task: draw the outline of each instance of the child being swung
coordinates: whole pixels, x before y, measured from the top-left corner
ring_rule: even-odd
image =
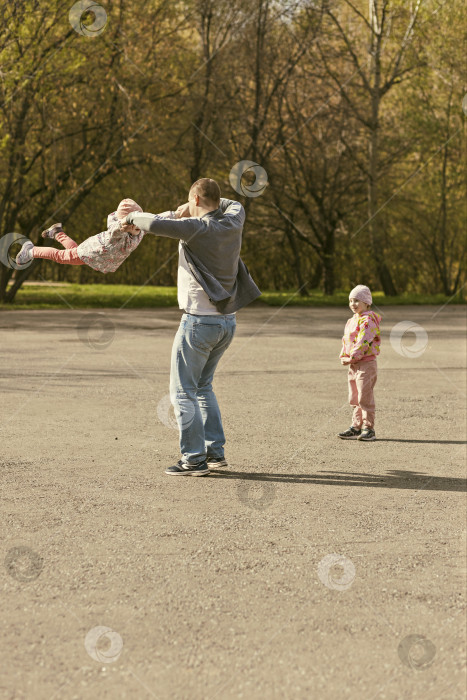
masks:
[[[79,245],[63,231],[61,223],[55,224],[41,234],[43,238],[50,238],[56,240],[63,245],[64,249],[34,246],[31,241],[27,241],[22,247],[16,258],[17,265],[24,265],[36,258],[47,259],[61,264],[78,265],[86,264],[98,271],[105,273],[114,272],[140,243],[145,234],[133,225],[128,231],[121,228],[126,216],[133,211],[142,212],[141,208],[133,199],[125,199],[120,202],[116,211],[107,216],[107,230],[88,238]]]
[[[374,428],[375,414],[374,388],[377,378],[377,357],[380,351],[380,325],[381,317],[371,309],[372,297],[370,289],[363,285],[359,285],[350,292],[349,299],[349,306],[354,315],[346,323],[340,357],[341,363],[348,366],[349,402],[353,409],[352,427],[338,435],[341,439],[357,439],[367,441],[371,441],[376,439]]]

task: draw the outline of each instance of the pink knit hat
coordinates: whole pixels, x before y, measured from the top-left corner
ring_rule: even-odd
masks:
[[[349,299],[356,299],[361,301],[369,305],[373,304],[372,303],[372,295],[370,290],[367,286],[363,285],[358,285],[349,293]]]
[[[116,213],[118,219],[124,219],[130,212],[137,211],[142,212],[142,209],[133,199],[127,198],[121,201],[118,206]]]

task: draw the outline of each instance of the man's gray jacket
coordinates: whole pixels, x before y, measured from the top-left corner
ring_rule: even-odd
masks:
[[[245,210],[239,202],[221,198],[219,208],[199,218],[168,218],[167,214],[157,215],[148,213],[132,212],[126,216],[126,222],[133,224],[143,231],[154,234],[181,240],[188,266],[194,277],[207,294],[210,300],[221,314],[233,313],[259,297],[261,293],[240,257],[243,225],[245,220]]]

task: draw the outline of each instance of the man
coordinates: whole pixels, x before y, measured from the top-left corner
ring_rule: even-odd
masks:
[[[219,407],[212,386],[214,372],[223,354],[232,341],[236,326],[236,311],[252,301],[261,294],[240,257],[240,253],[245,213],[241,203],[221,198],[219,185],[213,179],[203,178],[194,183],[190,190],[187,203],[179,207],[176,212],[166,212],[160,215],[132,212],[126,218],[126,222],[150,233],[179,239],[178,296],[179,307],[185,312],[174,340],[171,362],[170,393],[180,432],[180,446],[182,457],[177,464],[166,469],[166,473],[172,475],[201,476],[209,474],[209,466],[227,466],[224,456],[225,439]]]

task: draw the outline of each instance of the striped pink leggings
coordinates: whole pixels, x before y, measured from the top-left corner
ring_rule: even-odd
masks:
[[[33,251],[33,257],[36,258],[47,259],[61,264],[78,265],[86,264],[79,258],[77,251],[78,244],[74,241],[66,234],[63,231],[55,235],[55,240],[59,241],[64,246],[64,250],[57,249],[50,247],[40,247],[34,246]]]

